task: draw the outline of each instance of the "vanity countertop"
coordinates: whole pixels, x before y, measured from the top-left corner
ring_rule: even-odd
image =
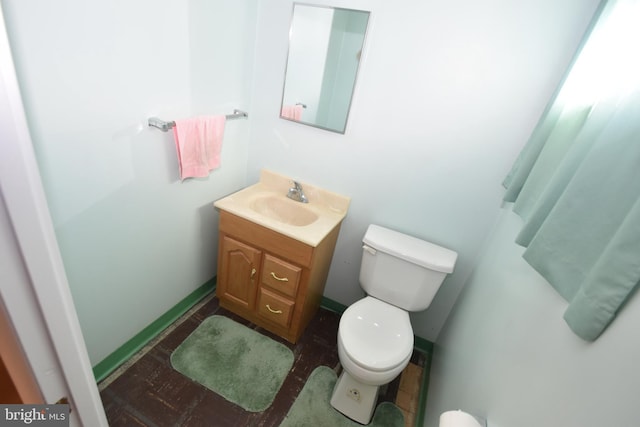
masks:
[[[318,245],[345,217],[350,203],[350,198],[299,181],[309,203],[298,202],[285,197],[292,185],[292,179],[268,170],[262,170],[259,182],[218,200],[214,202],[214,206],[218,209],[226,211],[314,247]]]

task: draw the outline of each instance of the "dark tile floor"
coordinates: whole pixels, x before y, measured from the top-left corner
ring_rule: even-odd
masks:
[[[182,319],[154,344],[145,350],[126,366],[117,371],[100,384],[101,396],[110,426],[147,426],[151,427],[178,426],[234,426],[278,426],[287,413],[311,372],[321,364],[339,370],[339,362],[337,351],[337,332],[340,315],[324,309],[320,309],[297,344],[291,344],[280,338],[220,307],[217,298],[210,298]],[[295,359],[293,367],[271,406],[263,412],[257,413],[248,412],[172,369],[169,358],[177,346],[206,318],[214,314],[228,317],[284,344],[293,351]],[[399,377],[388,386],[385,392],[381,393],[380,401],[394,401],[399,383]],[[424,354],[414,351],[413,361],[424,367]]]

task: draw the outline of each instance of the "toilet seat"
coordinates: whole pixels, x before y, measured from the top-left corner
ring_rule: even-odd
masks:
[[[344,352],[354,363],[367,370],[377,372],[388,371],[406,362],[411,355],[413,350],[414,338],[408,312],[372,297],[368,296],[349,307],[343,314],[341,319],[338,333]]]

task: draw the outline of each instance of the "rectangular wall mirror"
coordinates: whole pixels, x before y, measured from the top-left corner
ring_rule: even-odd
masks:
[[[289,120],[335,132],[344,134],[351,104],[370,12],[365,11],[309,5],[294,3],[289,38],[289,49],[285,77],[280,117]]]

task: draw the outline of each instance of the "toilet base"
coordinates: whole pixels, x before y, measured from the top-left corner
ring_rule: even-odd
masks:
[[[333,407],[344,415],[361,424],[369,424],[374,410],[378,395],[379,386],[364,384],[357,381],[344,370],[343,370],[334,388],[330,402]]]

